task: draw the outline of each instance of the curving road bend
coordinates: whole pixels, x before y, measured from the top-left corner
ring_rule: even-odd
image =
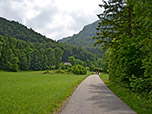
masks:
[[[74,92],[71,97],[63,109],[60,113],[61,114],[137,114],[132,109],[119,98],[105,85],[98,75],[92,75],[88,77],[78,86],[78,87]]]

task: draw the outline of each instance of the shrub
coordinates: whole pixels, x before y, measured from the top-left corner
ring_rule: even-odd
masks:
[[[147,99],[149,95],[150,97],[152,92],[152,90],[151,92],[152,88],[152,82],[151,84],[152,80],[151,78],[139,78],[133,77],[135,78],[131,80],[130,87],[133,89],[131,90],[137,93],[141,93],[140,94],[145,96]]]
[[[51,70],[53,70],[57,67],[55,66],[50,66],[49,69]]]
[[[65,63],[60,63],[59,68],[60,69],[65,70],[66,68],[64,64]]]
[[[87,73],[87,69],[81,65],[75,65],[72,67],[72,71],[74,74],[78,74],[78,75],[82,74],[82,75]]]
[[[108,71],[103,68],[98,68],[98,71],[101,72],[105,72],[108,73],[106,72]]]
[[[15,63],[12,67],[11,71],[16,72],[18,71],[18,65],[16,64]]]
[[[68,68],[67,70],[68,72],[72,72],[72,68]]]
[[[47,70],[45,70],[44,74],[48,74],[49,72],[48,68]]]
[[[55,73],[59,73],[64,74],[66,72],[63,70],[59,69],[55,71],[57,72]]]
[[[95,65],[94,64],[91,64],[89,65],[90,71],[95,71]]]
[[[60,69],[64,70],[70,68],[72,66],[70,65],[65,65],[64,63],[60,63],[59,68]]]

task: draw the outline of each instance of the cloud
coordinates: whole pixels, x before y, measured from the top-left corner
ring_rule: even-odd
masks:
[[[80,31],[83,27],[84,26],[93,22],[97,20],[98,19],[96,15],[97,14],[101,12],[101,9],[97,5],[101,3],[101,0],[6,0],[0,0],[0,16],[1,16],[10,20],[14,20],[18,21],[23,24],[52,39],[57,40],[70,35],[70,36]]]
[[[31,19],[29,19],[26,23],[27,25],[35,28],[41,28],[42,26],[42,28],[46,26],[47,26],[47,24],[51,23],[53,20],[53,18],[57,12],[57,9],[53,8],[49,9],[48,8],[44,8],[44,9],[40,11],[38,15],[37,15]]]
[[[21,22],[22,22],[23,13],[22,15],[20,12],[23,12],[24,9],[21,8],[20,10],[20,6],[18,7],[19,11],[17,10],[16,9],[14,5],[14,4],[18,4],[18,3],[14,1],[15,2],[12,2],[8,0],[9,1],[1,0],[0,3],[0,16],[5,17],[12,20],[12,19],[17,20]]]

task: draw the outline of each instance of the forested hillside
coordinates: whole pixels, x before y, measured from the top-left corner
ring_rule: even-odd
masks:
[[[60,42],[75,46],[83,48],[87,50],[88,51],[93,53],[99,57],[101,57],[104,51],[101,51],[101,47],[99,45],[95,46],[94,47],[94,43],[97,41],[92,38],[95,36],[96,36],[96,28],[98,25],[99,21],[97,21],[84,27],[83,30],[78,33],[79,34],[74,34],[74,35],[70,37],[64,38],[58,41]]]
[[[31,29],[29,29],[25,26],[20,24],[17,22],[13,21],[9,21],[3,18],[0,18],[0,64],[0,70],[4,70],[17,71],[18,69],[23,70],[44,70],[51,67],[52,66],[56,66],[56,68],[58,68],[60,63],[68,60],[69,57],[72,56],[75,58],[85,62],[86,61],[93,61],[97,59],[95,55],[83,49],[76,47],[70,46],[66,44],[62,44],[49,39],[42,35],[38,33],[37,33]]]
[[[4,36],[8,36],[23,40],[27,42],[37,42],[41,43],[47,41],[51,42],[49,41],[56,42],[52,40],[47,38],[44,36],[32,30],[31,28],[29,29],[25,26],[17,22],[13,21],[9,21],[5,19],[0,17],[0,35]]]

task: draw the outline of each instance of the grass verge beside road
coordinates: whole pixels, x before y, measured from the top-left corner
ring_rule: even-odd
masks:
[[[53,111],[58,109],[61,105],[63,101],[71,95],[74,89],[86,76],[87,75],[83,75],[63,74],[43,74],[43,72],[16,72],[18,73],[12,72],[6,72],[0,71],[0,114],[38,114],[53,113]]]
[[[107,74],[101,73],[100,76],[101,78],[108,87],[119,97],[127,104],[136,112],[139,114],[152,114],[152,101],[150,101],[144,98],[142,98],[137,94],[132,92],[128,89],[127,88],[123,88],[123,87],[110,81],[109,80],[109,75]]]

